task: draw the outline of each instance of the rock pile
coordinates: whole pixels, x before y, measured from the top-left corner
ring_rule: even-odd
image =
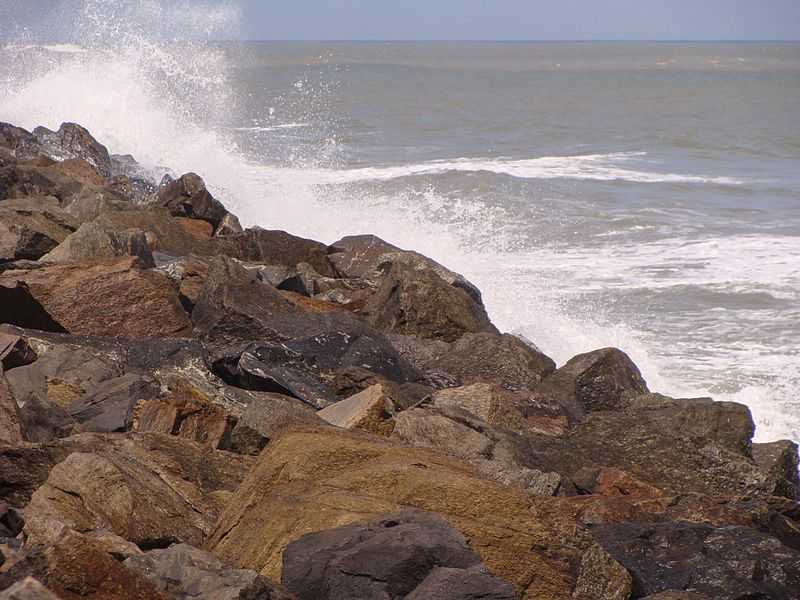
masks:
[[[635,364],[620,349],[604,348],[577,356],[560,367],[528,341],[496,330],[473,283],[432,260],[370,236],[352,236],[328,245],[276,230],[244,228],[194,173],[154,183],[132,157],[112,155],[79,124],[31,131],[0,123],[0,599],[390,600],[565,599],[799,599],[800,590],[800,491],[797,446],[788,441],[754,445],[752,416],[744,405],[701,399],[676,399],[651,392]]]

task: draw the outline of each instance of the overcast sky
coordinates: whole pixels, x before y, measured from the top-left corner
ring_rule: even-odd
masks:
[[[78,4],[130,6],[135,4],[180,6],[180,14],[192,14],[195,24],[207,14],[212,18],[239,13],[238,24],[219,36],[251,39],[366,40],[398,39],[403,40],[436,39],[541,40],[624,40],[629,39],[670,40],[800,40],[800,0],[391,0],[117,0],[0,0],[0,33],[6,38],[23,29],[41,37],[64,37],[64,25]]]

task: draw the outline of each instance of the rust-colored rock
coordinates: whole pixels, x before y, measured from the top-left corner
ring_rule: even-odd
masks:
[[[0,286],[9,289],[23,281],[31,295],[53,319],[68,331],[75,334],[131,338],[178,337],[191,331],[191,323],[179,301],[177,293],[169,279],[160,273],[143,269],[137,258],[124,258],[110,264],[86,265],[59,265],[33,270],[0,275]]]

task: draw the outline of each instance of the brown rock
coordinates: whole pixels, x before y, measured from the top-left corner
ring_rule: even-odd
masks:
[[[542,511],[552,499],[540,499],[480,478],[472,468],[458,461],[424,449],[399,447],[378,438],[335,430],[289,431],[271,442],[220,518],[206,546],[218,556],[246,568],[251,568],[272,579],[280,578],[282,552],[288,544],[305,534],[364,520],[394,511],[403,506],[438,512],[467,539],[493,573],[514,583],[523,598],[569,599],[577,581],[581,553],[592,543],[577,531],[572,517]]]
[[[398,260],[394,262],[383,263],[377,290],[367,301],[362,312],[368,322],[385,333],[403,334],[452,342],[469,333],[487,332],[498,333],[490,321],[482,304],[478,302],[464,289],[451,285],[441,278],[433,268],[423,268]]]
[[[61,243],[42,258],[43,262],[68,263],[83,263],[110,262],[121,257],[132,256],[139,258],[143,266],[150,268],[155,266],[153,256],[144,232],[136,229],[131,229],[119,231],[106,228],[99,225],[95,222],[83,223],[74,233],[64,239]]]
[[[23,199],[7,200],[0,205],[0,263],[24,259],[37,260],[55,247],[74,231],[76,224],[68,214],[59,208],[57,201],[53,198],[25,198]]]
[[[148,399],[138,403],[133,418],[133,430],[141,432],[154,432],[175,435],[216,449],[226,447],[232,429],[236,422],[235,417],[227,413],[222,407],[217,405],[205,394],[187,382],[181,380],[167,396],[156,399]]]
[[[222,204],[213,197],[207,189],[203,180],[197,175],[193,173],[188,173],[162,187],[158,192],[156,203],[160,206],[168,209],[173,216],[180,217],[186,217],[193,220],[202,220],[210,224],[210,236],[222,222],[228,212]]]
[[[145,232],[152,251],[166,253],[177,256],[183,256],[191,254],[204,255],[209,255],[211,251],[208,240],[203,237],[199,237],[186,230],[178,219],[174,218],[167,209],[159,208],[139,208],[126,210],[106,210],[96,218],[97,225],[110,230],[120,230],[137,229]]]
[[[79,158],[70,158],[57,163],[54,167],[59,171],[72,178],[87,184],[95,186],[103,186],[105,182],[103,175],[99,172],[97,168],[87,161]]]
[[[595,545],[585,552],[582,558],[578,580],[572,596],[573,600],[629,600],[632,591],[633,585],[631,576],[626,569],[599,546]]]
[[[800,476],[798,472],[798,446],[793,442],[784,440],[770,443],[752,444],[752,450],[753,458],[758,466],[767,473],[770,480],[769,487],[774,495],[793,499],[800,500]]]
[[[333,277],[337,274],[328,260],[327,248],[324,244],[292,235],[284,231],[268,230],[257,228],[252,228],[239,233],[233,233],[215,239],[212,244],[213,254],[223,254],[244,261],[268,265],[280,265],[294,268],[300,263],[307,263],[323,276]]]
[[[213,234],[213,226],[206,221],[189,218],[176,217],[177,223],[191,236],[198,240],[205,241],[209,241]]]
[[[13,394],[7,382],[4,374],[2,365],[0,365],[0,445],[14,446],[22,443],[24,439],[19,412],[18,406]]]
[[[57,160],[71,159],[81,159],[89,163],[104,177],[109,177],[111,173],[111,161],[107,148],[101,144],[83,127],[74,123],[63,123],[57,131],[51,131],[43,127],[38,127],[32,132],[46,154]]]
[[[159,545],[168,540],[184,541],[199,545],[209,531],[224,502],[224,493],[233,491],[251,464],[248,458],[229,453],[221,453],[173,436],[153,434],[128,434],[123,437],[113,438],[89,451],[75,451],[53,467],[44,483],[33,495],[26,509],[25,532],[30,544],[53,541],[65,527],[81,532],[106,529],[143,547]]]
[[[612,348],[606,348],[574,357],[535,388],[535,395],[546,401],[554,400],[563,405],[573,419],[578,419],[588,412],[617,409],[623,406],[626,398],[648,392],[647,386],[635,364],[622,351]]]
[[[125,258],[111,264],[103,265],[57,265],[34,270],[0,275],[0,287],[11,290],[23,280],[33,298],[62,326],[74,334],[134,338],[181,336],[189,332],[191,324],[179,301],[176,291],[167,277],[156,272],[144,270],[136,258]]]
[[[580,470],[571,477],[577,488],[587,493],[608,496],[660,497],[664,495],[663,491],[639,480],[627,473],[618,469],[610,468],[601,468],[597,469],[585,468]]]
[[[53,544],[46,547],[33,548],[25,560],[15,565],[9,573],[0,577],[0,581],[16,579],[31,575],[43,582],[64,600],[90,599],[95,600],[168,600],[168,596],[162,594],[145,577],[127,569],[104,550],[95,540],[71,531],[65,531]]]

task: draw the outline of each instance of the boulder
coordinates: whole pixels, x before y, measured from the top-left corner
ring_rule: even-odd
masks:
[[[534,389],[535,395],[545,401],[557,401],[567,410],[573,420],[578,419],[588,412],[617,409],[624,405],[626,398],[648,392],[648,388],[637,367],[626,354],[616,348],[605,348],[574,357],[563,366],[547,377]]]
[[[292,350],[283,344],[273,343],[252,344],[242,352],[226,355],[214,362],[213,371],[226,383],[249,390],[279,394],[298,399],[315,408],[322,408],[335,402],[336,398],[330,389],[322,383],[322,376],[316,364],[305,356]]]
[[[301,600],[328,600],[396,598],[434,598],[448,590],[447,598],[457,599],[478,598],[515,599],[513,586],[489,574],[481,563],[481,559],[468,545],[463,536],[438,515],[416,510],[405,510],[372,522],[351,525],[307,535],[288,545],[283,556],[283,584]],[[454,582],[455,586],[448,589],[447,582]]]
[[[739,495],[774,495],[777,491],[774,480],[751,459],[749,444],[753,431],[753,423],[748,408],[737,403],[715,402],[709,399],[674,399],[652,393],[630,399],[626,409],[590,413],[563,437],[526,436],[531,448],[530,458],[536,468],[555,471],[569,477],[584,468],[611,468],[623,471],[636,482],[661,490],[667,495],[695,492],[712,496]]]
[[[226,449],[242,454],[258,455],[268,442],[276,437],[283,431],[291,427],[300,425],[313,426],[323,426],[325,423],[310,406],[296,399],[277,394],[265,393],[254,393],[254,398],[241,415],[230,435],[230,441]]]
[[[178,380],[166,396],[160,396],[156,393],[151,394],[148,399],[141,400],[136,404],[131,418],[133,430],[141,432],[154,432],[174,435],[197,442],[215,449],[228,448],[231,431],[236,423],[236,417],[217,404],[207,395],[183,380]]]
[[[238,569],[226,565],[212,554],[186,544],[176,544],[168,548],[152,550],[144,554],[126,559],[123,566],[149,579],[158,590],[177,600],[292,600],[294,597],[252,570]]]
[[[466,538],[492,573],[513,583],[522,598],[569,599],[577,581],[580,556],[594,542],[577,529],[574,517],[549,506],[553,498],[539,498],[482,478],[466,463],[422,448],[403,447],[379,437],[339,430],[293,429],[271,441],[222,514],[205,546],[217,556],[241,567],[253,569],[274,580],[280,579],[283,549],[306,534],[375,518],[410,507],[439,513]]]
[[[38,355],[25,338],[11,332],[4,331],[0,327],[0,369],[7,370],[22,366],[26,366],[33,363],[38,359]]]
[[[0,365],[0,445],[15,446],[23,442],[24,438],[20,415],[18,406],[12,391],[5,378],[2,365]]]
[[[320,418],[334,426],[346,429],[358,429],[382,435],[390,435],[394,425],[390,419],[397,409],[392,400],[390,391],[385,389],[381,384],[376,384],[344,400],[340,401],[317,412]]]
[[[160,593],[149,580],[134,571],[129,570],[104,550],[103,546],[91,538],[66,529],[52,544],[31,548],[24,560],[13,566],[9,572],[0,576],[0,588],[6,587],[13,581],[33,576],[65,600],[89,599],[94,600],[168,600],[170,596]]]
[[[481,295],[477,287],[465,278],[427,257],[416,252],[403,250],[373,235],[356,235],[343,238],[329,246],[330,260],[341,275],[348,278],[371,278],[383,263],[396,261],[408,264],[419,270],[431,269],[443,280],[450,285],[465,290],[478,304],[482,304]]]
[[[426,402],[420,407],[407,410],[395,416],[392,437],[415,446],[433,448],[470,462],[484,475],[503,484],[518,487],[531,494],[550,496],[571,492],[571,485],[563,476],[553,472],[544,472],[532,466],[529,447],[524,438],[501,427],[494,427],[481,418],[458,407],[446,406],[437,407],[435,394],[430,404]]]
[[[4,122],[0,122],[0,147],[7,149],[13,157],[19,160],[31,160],[36,158],[41,154],[41,150],[35,136],[26,130]]]
[[[251,228],[239,233],[233,233],[215,238],[212,243],[212,253],[226,255],[243,261],[268,265],[276,265],[294,268],[301,263],[307,263],[322,276],[334,277],[336,273],[328,259],[326,246],[318,242],[298,237],[282,231]]]
[[[101,144],[83,127],[74,123],[63,123],[58,130],[54,132],[43,127],[38,127],[32,132],[45,154],[56,160],[61,160],[75,158],[84,160],[94,167],[105,177],[111,177],[111,161],[107,148]]]
[[[51,198],[23,198],[25,199],[7,200],[0,205],[0,263],[24,259],[37,260],[57,246],[75,230],[75,223],[69,215],[59,208],[56,200]]]
[[[771,480],[769,487],[778,496],[800,500],[800,475],[798,471],[798,447],[796,443],[786,440],[769,443],[752,444],[752,450],[753,458],[758,466],[766,473]]]
[[[27,271],[17,271],[0,275],[0,287],[11,291],[23,281],[30,294],[63,328],[74,334],[132,338],[165,337],[178,337],[189,332],[191,324],[169,279],[165,275],[144,269],[138,258],[128,257],[109,264],[81,265],[55,265]],[[15,324],[26,326],[32,325],[16,322]]]
[[[158,269],[172,279],[178,287],[180,301],[189,314],[194,308],[201,294],[208,276],[209,265],[207,259],[191,255],[182,258],[170,260],[164,264],[159,265]]]
[[[385,333],[409,335],[452,342],[469,333],[487,332],[498,333],[491,323],[482,304],[462,288],[451,285],[439,276],[433,268],[411,264],[400,260],[382,263],[376,291],[367,300],[361,312],[369,323]]]
[[[52,542],[66,526],[79,532],[105,529],[146,548],[158,547],[173,541],[183,541],[197,545],[203,541],[224,504],[224,492],[231,492],[236,488],[250,465],[250,458],[219,452],[173,436],[154,434],[127,434],[123,437],[113,438],[93,449],[87,448],[73,452],[51,469],[44,484],[33,494],[25,512],[25,534],[31,544]]]
[[[0,600],[60,600],[57,596],[36,580],[31,577],[27,577],[2,592],[0,592]]]
[[[193,173],[188,173],[160,188],[157,194],[156,204],[169,210],[173,216],[204,220],[212,225],[212,232],[218,228],[228,213],[224,206],[212,196],[207,189],[203,180],[197,175]]]
[[[78,425],[80,431],[109,433],[130,431],[134,421],[134,411],[138,406],[160,396],[160,388],[154,380],[132,373],[127,373],[122,376],[106,380],[93,387],[91,392],[83,395],[73,401],[65,408]],[[172,433],[171,429],[164,433]]]
[[[175,257],[193,254],[205,256],[211,254],[210,242],[207,235],[191,231],[182,225],[180,221],[172,216],[168,209],[155,207],[141,208],[131,208],[126,209],[107,210],[98,215],[95,220],[96,225],[104,229],[113,231],[140,230],[145,232],[149,246],[153,252],[165,253]]]
[[[465,334],[458,340],[442,355],[436,359],[426,363],[425,370],[432,370],[449,374],[464,384],[479,382],[491,382],[513,390],[526,388],[532,389],[544,379],[555,371],[555,363],[548,357],[527,344],[521,339],[509,334],[484,333]]]
[[[136,229],[121,230],[112,230],[101,226],[94,222],[89,222],[82,225],[41,259],[46,262],[65,263],[91,263],[107,261],[112,261],[117,258],[129,256],[138,257],[144,267],[151,268],[155,266],[153,256],[144,232]]]
[[[795,599],[800,588],[800,553],[784,546],[777,540],[747,527],[713,527],[708,524],[672,523],[630,523],[603,525],[593,528],[593,535],[612,557],[624,566],[633,575],[633,596],[638,597],[674,590],[694,592],[719,600],[738,600],[746,598]]]

